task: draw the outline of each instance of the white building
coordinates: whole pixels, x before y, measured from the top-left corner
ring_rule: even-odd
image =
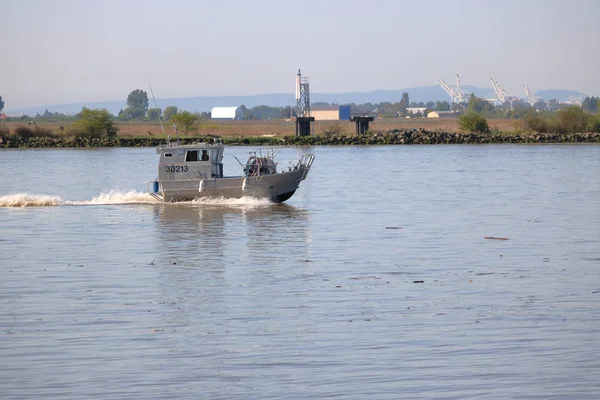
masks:
[[[426,107],[407,107],[406,110],[407,115],[415,116],[419,115],[420,116],[425,116],[428,110]]]
[[[243,110],[239,107],[213,107],[211,111],[211,119],[224,119],[237,120],[243,118]]]

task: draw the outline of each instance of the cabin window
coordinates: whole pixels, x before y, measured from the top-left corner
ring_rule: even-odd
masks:
[[[197,162],[198,160],[198,150],[189,150],[191,151],[187,151],[185,161],[188,162]]]
[[[164,153],[164,157],[172,157],[172,154],[170,153]]]

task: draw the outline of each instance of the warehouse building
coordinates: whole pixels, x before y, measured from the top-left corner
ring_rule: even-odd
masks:
[[[222,119],[235,120],[239,120],[243,118],[243,110],[239,107],[213,107],[211,111],[211,119]]]
[[[336,120],[350,120],[351,114],[351,106],[311,106],[310,116],[315,118],[315,121]]]

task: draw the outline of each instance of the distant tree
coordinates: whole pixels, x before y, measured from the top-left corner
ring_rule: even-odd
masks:
[[[471,94],[467,107],[467,111],[471,113],[475,113],[485,115],[489,115],[494,114],[495,109],[493,105],[487,101],[478,97],[473,94]]]
[[[593,118],[591,119],[589,125],[589,129],[587,129],[591,132],[600,133],[600,115]]]
[[[129,94],[127,98],[127,108],[119,117],[124,120],[129,120],[143,117],[146,115],[148,108],[148,97],[146,92],[140,89],[136,89]]]
[[[162,110],[159,108],[150,108],[149,110],[148,108],[147,114],[148,120],[158,120],[160,119],[162,114]]]
[[[385,118],[389,118],[398,117],[398,113],[401,112],[400,109],[400,103],[396,103],[394,104],[390,102],[382,102],[377,105],[376,111],[378,115]]]
[[[128,108],[125,109],[121,109],[117,115],[117,117],[119,120],[126,121],[130,119],[131,119]]]
[[[377,106],[369,102],[361,105],[357,105],[352,107],[351,112],[355,112],[355,111],[359,114],[366,114],[373,113]]]
[[[127,107],[126,109],[121,111],[118,115],[119,120],[128,121],[136,119],[140,119],[144,117],[146,115],[146,111],[144,109]]]
[[[240,107],[239,107],[242,113],[242,119],[247,119],[248,115],[248,110],[246,106],[242,104]]]
[[[146,110],[139,108],[135,108],[127,107],[119,117],[121,119],[127,121],[135,119],[139,119],[145,116],[146,114]]]
[[[548,110],[553,111],[555,111],[559,109],[559,103],[557,99],[550,99],[548,102]]]
[[[118,129],[113,122],[111,114],[105,109],[89,109],[84,107],[81,112],[76,116],[80,119],[74,124],[75,129],[86,135],[93,137],[100,137],[106,135],[110,137],[116,136]]]
[[[259,119],[266,119],[279,118],[281,114],[279,107],[272,107],[264,105],[260,105],[252,108],[248,110],[248,117],[253,116],[257,117]]]
[[[138,108],[146,110],[148,109],[148,97],[146,92],[139,89],[136,89],[129,94],[127,98],[127,106],[131,108]]]
[[[405,102],[407,105],[409,102],[409,96],[408,92],[403,92],[402,94],[401,101]]]
[[[464,130],[471,132],[476,132],[485,133],[489,131],[489,126],[486,119],[480,115],[473,112],[469,112],[469,113],[461,115],[458,118],[459,127]]]
[[[130,108],[129,107],[121,111],[120,109],[120,111],[117,116],[118,119],[124,121],[128,121],[134,118]]]
[[[441,101],[437,101],[435,104],[434,110],[437,111],[450,111],[450,105],[448,101],[444,101],[440,102]]]
[[[175,125],[177,129],[181,129],[184,134],[188,134],[189,132],[197,130],[199,123],[199,119],[197,115],[186,111],[172,115],[171,120]]]
[[[523,100],[513,100],[515,101],[510,102],[506,108],[500,108],[496,109],[496,116],[501,116],[507,119],[519,119],[525,116],[532,107],[530,104]]]
[[[548,119],[536,111],[534,110],[530,110],[520,119],[519,123],[522,128],[527,131],[533,132],[544,133],[548,132],[549,126],[550,123]]]
[[[404,114],[406,113],[406,108],[409,107],[410,102],[409,99],[409,95],[407,92],[403,92],[401,100],[399,104],[399,108],[401,113]]]
[[[544,111],[548,109],[548,107],[547,103],[543,100],[539,100],[534,103],[533,107],[535,110]]]
[[[295,116],[295,111],[294,113],[293,107],[289,106],[284,106],[286,107],[281,108],[280,115],[281,118],[290,118]]]
[[[554,116],[553,132],[564,134],[567,133],[582,133],[587,131],[593,118],[593,116],[585,112],[581,107],[575,106],[569,106],[557,111]]]
[[[178,107],[174,106],[167,106],[164,111],[163,117],[164,115],[164,120],[168,121],[169,120],[178,113]]]
[[[435,102],[431,101],[428,102],[423,106],[430,110],[433,110],[435,106]]]
[[[578,106],[570,105],[572,106],[566,106],[553,113],[545,112],[538,112],[530,110],[520,121],[525,130],[543,133],[548,132],[563,134],[568,134],[588,132],[600,132],[600,116],[593,115]]]
[[[5,104],[3,100],[2,101],[2,96],[0,96],[0,113],[3,109]]]
[[[37,118],[42,120],[51,121],[65,121],[72,120],[75,118],[73,117],[62,113],[56,112],[53,113],[45,109],[44,113],[40,115],[38,114]]]
[[[533,107],[526,101],[522,99],[518,99],[512,102],[512,107],[514,108],[525,109],[529,109]]]
[[[595,97],[591,96],[593,97],[587,97],[583,100],[582,105],[582,109],[589,112],[594,113],[598,112],[598,102],[600,102],[600,97]]]

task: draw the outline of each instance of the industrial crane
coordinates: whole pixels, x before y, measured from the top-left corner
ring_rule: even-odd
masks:
[[[526,94],[527,98],[527,102],[532,106],[539,100],[539,98],[533,94],[530,90],[528,85],[523,85],[523,88]]]
[[[437,80],[438,83],[451,98],[451,110],[455,110],[455,108],[460,107],[465,108],[464,104],[468,102],[469,98],[469,93],[462,89],[459,76],[460,75],[456,74],[456,79],[457,83],[456,86],[451,86],[442,80]]]
[[[560,102],[563,104],[581,106],[585,98],[580,94],[578,95],[572,94],[565,100]]]
[[[519,97],[508,95],[507,93],[501,85],[496,81],[492,78],[490,78],[496,97],[495,98],[496,105],[500,105],[508,101],[511,103],[511,108],[512,106],[512,102],[519,99],[517,98]]]

